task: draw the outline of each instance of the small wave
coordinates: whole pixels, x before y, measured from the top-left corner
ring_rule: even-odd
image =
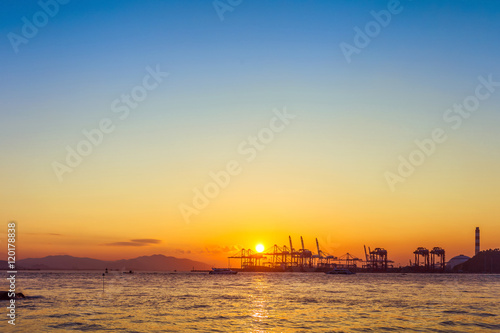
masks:
[[[79,314],[71,313],[66,313],[64,314],[56,314],[48,315],[48,317],[53,318],[59,318],[76,317],[80,317],[80,315]]]
[[[128,316],[118,317],[118,319],[125,319],[134,318],[134,316],[130,315],[126,315]],[[166,314],[161,314],[164,315]]]
[[[231,318],[235,319],[250,319],[254,318],[250,315],[236,315]],[[278,321],[288,321],[285,319],[278,319]]]
[[[402,328],[398,327],[387,327],[381,326],[383,327],[379,327],[378,326],[377,331],[395,331],[399,332],[403,331]]]
[[[241,283],[231,283],[233,284],[228,284],[228,287],[244,287],[248,285],[249,284]]]
[[[306,297],[302,298],[298,299],[300,300],[296,300],[304,304],[315,303],[319,303],[318,299],[313,298],[309,297]]]
[[[203,308],[209,308],[210,306],[211,305],[201,304],[195,304],[197,305],[188,306],[181,309],[187,310]]]
[[[211,318],[212,319],[217,319],[215,320],[220,319],[230,319],[230,318],[225,316],[219,315]]]
[[[90,316],[92,317],[102,315],[107,313],[100,311],[92,311],[90,312],[81,312],[81,316]]]
[[[69,329],[83,331],[93,331],[105,328],[101,325],[95,324],[86,324],[78,322],[69,322],[67,323],[63,323],[55,325],[49,325],[49,327],[59,329]]]
[[[455,322],[451,321],[443,321],[445,322],[441,322],[440,324],[446,326],[456,326],[457,324]]]
[[[195,319],[199,320],[224,320],[231,319],[231,318],[220,315],[212,317],[204,316],[200,316]]]
[[[146,293],[140,293],[138,294],[123,294],[123,296],[130,297],[139,297],[150,296]]]
[[[500,324],[496,324],[480,323],[474,323],[474,326],[479,326],[477,327],[485,328],[493,330],[498,331],[500,330]]]
[[[300,326],[294,326],[295,329],[306,330],[311,330],[311,327],[302,325],[298,325]]]
[[[215,298],[219,299],[234,300],[238,300],[245,299],[245,297],[236,295],[222,295]]]
[[[471,315],[483,317],[492,317],[497,316],[496,314],[486,313],[470,313]]]
[[[338,294],[345,293],[345,291],[335,290],[327,290],[323,292],[327,293]]]
[[[462,310],[446,310],[444,311],[443,312],[443,313],[452,314],[466,314],[469,312]]]

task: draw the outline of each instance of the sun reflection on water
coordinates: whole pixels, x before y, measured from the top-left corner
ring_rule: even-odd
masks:
[[[252,280],[252,290],[250,296],[251,300],[251,315],[253,323],[258,327],[253,327],[254,332],[266,332],[257,326],[260,324],[265,323],[270,316],[269,311],[269,294],[268,290],[269,284],[265,279],[267,279],[262,275],[255,275]]]

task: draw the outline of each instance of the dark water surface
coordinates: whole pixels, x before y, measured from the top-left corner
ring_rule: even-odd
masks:
[[[352,276],[330,275],[319,273],[240,273],[230,276],[189,273],[160,273],[110,274],[105,277],[105,292],[102,291],[102,272],[20,272],[17,278],[17,286],[30,298],[17,301],[17,318],[15,327],[7,323],[5,301],[0,302],[3,314],[0,323],[0,332],[69,332],[73,331],[142,332],[300,332],[304,331],[325,332],[500,332],[500,275],[396,274],[357,274]],[[4,291],[7,284],[3,278],[1,286]]]

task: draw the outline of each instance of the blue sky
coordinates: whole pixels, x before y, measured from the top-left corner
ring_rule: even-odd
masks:
[[[198,103],[196,116],[203,116],[205,105],[220,105],[222,100],[256,103],[330,103],[336,99],[351,95],[361,96],[369,90],[386,101],[388,89],[408,95],[415,91],[440,91],[451,95],[467,91],[469,83],[479,74],[492,72],[499,51],[496,36],[499,29],[499,6],[493,1],[402,1],[403,12],[392,17],[392,22],[348,65],[340,51],[339,42],[352,42],[354,25],[362,27],[372,18],[368,12],[385,9],[388,2],[315,1],[293,2],[274,1],[266,2],[244,2],[231,12],[226,12],[224,22],[220,21],[210,1],[109,1],[104,4],[98,1],[69,2],[61,7],[58,14],[26,45],[20,45],[20,53],[14,53],[6,37],[1,44],[4,101],[9,107],[2,110],[9,116],[23,95],[38,104],[57,94],[60,102],[98,100],[112,99],[114,93],[127,88],[148,64],[160,64],[172,74],[169,91],[173,95],[168,104],[176,104],[176,95],[184,99],[196,91]],[[2,14],[2,34],[20,31],[23,16],[30,17],[40,9],[35,1],[8,1]],[[78,118],[81,113],[72,107],[64,112]],[[381,93],[374,89],[374,85],[385,90]]]

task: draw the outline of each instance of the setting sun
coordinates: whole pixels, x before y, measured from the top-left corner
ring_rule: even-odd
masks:
[[[259,253],[264,251],[265,250],[264,245],[260,244],[259,243],[256,247],[256,251],[259,252]]]

